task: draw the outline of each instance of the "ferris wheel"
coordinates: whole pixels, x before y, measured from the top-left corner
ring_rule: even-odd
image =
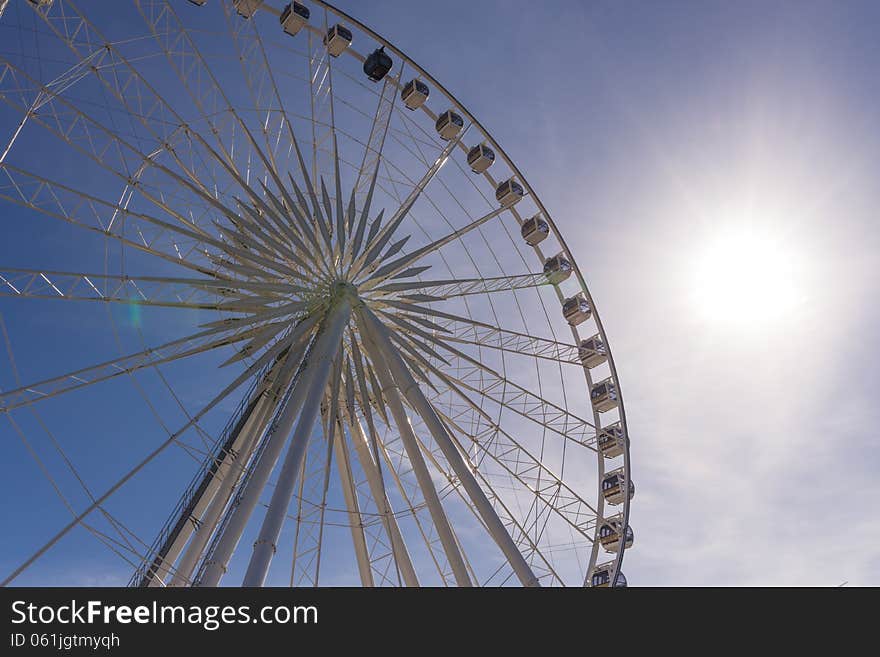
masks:
[[[593,299],[559,229],[522,173],[476,118],[428,72],[367,26],[325,2],[137,0],[115,3],[61,0],[13,0],[1,7],[0,28],[13,51],[0,55],[3,140],[0,156],[0,195],[8,237],[0,263],[0,316],[9,359],[0,394],[5,433],[20,438],[66,507],[68,520],[3,576],[8,584],[84,530],[113,558],[131,566],[131,586],[169,586],[362,584],[368,586],[626,585],[620,566],[631,541],[629,446],[620,383]],[[112,443],[101,442],[102,431],[65,433],[65,413],[123,417]],[[53,344],[21,336],[38,316],[65,335]],[[83,470],[113,471],[92,485]],[[562,225],[581,228],[583,217],[565,217]],[[55,458],[39,458],[41,439]]]

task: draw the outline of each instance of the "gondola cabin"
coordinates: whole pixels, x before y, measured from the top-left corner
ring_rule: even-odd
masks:
[[[420,80],[414,79],[405,84],[401,92],[401,98],[405,106],[410,110],[415,110],[420,108],[427,100],[430,94],[429,87]]]
[[[337,57],[343,53],[349,46],[352,42],[352,32],[342,25],[337,24],[329,28],[329,29],[323,40],[325,46],[332,57]]]
[[[435,124],[435,129],[442,139],[446,140],[450,140],[457,136],[463,127],[464,123],[462,117],[450,109],[439,116]]]
[[[597,436],[597,447],[604,457],[609,458],[614,458],[623,454],[625,450],[625,438],[622,427],[620,422],[618,421],[603,428]]]
[[[592,587],[598,587],[605,588],[611,586],[611,574],[613,571],[613,563],[610,562],[605,564],[597,565],[593,572],[590,581]],[[614,587],[622,588],[627,587],[627,582],[625,577],[622,572],[618,572],[615,582]]]
[[[391,69],[393,65],[393,60],[384,50],[384,45],[371,53],[365,60],[363,66],[364,72],[371,81],[376,82],[381,81]]]
[[[563,302],[562,309],[563,315],[566,321],[572,326],[577,326],[591,317],[591,307],[582,292],[576,295],[567,299]]]
[[[479,174],[483,173],[495,162],[495,153],[489,147],[484,144],[480,144],[470,149],[467,156],[467,162],[473,172]]]
[[[282,12],[279,19],[284,32],[294,37],[308,22],[310,15],[310,10],[302,4],[297,2],[293,2],[288,4]]]
[[[620,549],[621,537],[620,527],[622,526],[622,520],[619,517],[611,519],[606,519],[599,529],[599,540],[604,549],[609,552],[616,552]],[[625,531],[624,548],[628,549],[632,546],[634,539],[634,535],[631,527],[627,525]]]
[[[606,362],[607,360],[607,353],[604,343],[599,335],[595,335],[590,338],[581,341],[578,350],[579,357],[584,367],[593,368]]]
[[[256,11],[262,3],[261,0],[234,0],[233,5],[239,16],[246,18],[250,18]]]
[[[539,214],[524,222],[521,227],[521,234],[526,243],[531,246],[535,246],[544,240],[549,234],[549,225]]]
[[[603,496],[608,503],[614,505],[619,505],[625,500],[624,489],[624,473],[623,468],[619,468],[606,474],[602,481],[601,487]],[[635,491],[635,486],[631,480],[628,487],[629,489],[629,499],[633,498]]]
[[[546,260],[543,268],[543,272],[547,277],[550,283],[555,285],[567,279],[572,274],[572,267],[570,262],[565,258],[563,254],[559,254]]]
[[[496,200],[505,208],[511,207],[520,201],[524,195],[524,189],[520,184],[511,178],[499,184],[495,192]]]
[[[189,0],[189,2],[195,5],[199,6],[203,6],[206,2],[206,0]],[[39,4],[41,0],[39,0],[35,3],[34,0],[29,0],[32,4]]]
[[[618,397],[615,383],[610,376],[609,378],[593,385],[590,394],[591,401],[594,408],[600,412],[606,412],[617,407],[618,403]]]

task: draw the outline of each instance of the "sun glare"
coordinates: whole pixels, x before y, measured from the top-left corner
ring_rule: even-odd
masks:
[[[715,235],[709,243],[698,249],[689,275],[695,308],[705,320],[745,326],[766,326],[768,322],[780,320],[788,316],[801,299],[803,292],[799,284],[796,261],[789,247],[782,241],[754,231],[734,230]]]

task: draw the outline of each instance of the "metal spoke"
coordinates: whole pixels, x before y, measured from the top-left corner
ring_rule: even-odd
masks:
[[[81,512],[27,559],[0,582],[0,586],[6,586],[15,579],[86,517],[97,508],[102,505],[126,483],[171,445],[178,441],[181,436],[200,419],[246,381],[252,378],[259,370],[263,363],[258,362],[247,369],[225,388],[175,433],[170,436],[144,458]]]
[[[233,288],[234,282],[208,281],[193,279],[158,277],[111,276],[93,274],[0,268],[0,296],[11,296],[23,298],[60,299],[113,302],[135,305],[221,310],[232,312],[250,312],[264,307],[265,302],[262,297],[246,297],[230,300],[223,292]],[[256,299],[256,302],[248,302],[249,298]]]
[[[183,359],[247,339],[257,329],[251,329],[241,333],[234,333],[221,337],[215,336],[228,332],[229,328],[217,328],[198,333],[138,352],[37,382],[22,386],[0,393],[0,409],[8,411],[51,398],[126,374]]]

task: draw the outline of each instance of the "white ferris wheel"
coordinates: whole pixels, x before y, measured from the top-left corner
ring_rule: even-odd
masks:
[[[629,444],[620,386],[602,324],[577,264],[556,224],[519,169],[477,119],[428,72],[371,29],[326,2],[186,0],[13,0],[2,4],[0,200],[7,239],[0,256],[0,314],[8,358],[0,399],[6,440],[21,439],[48,480],[67,508],[66,521],[1,577],[9,584],[79,531],[132,569],[131,586],[168,586],[361,584],[367,586],[626,585],[620,571],[624,550],[631,545]],[[122,417],[109,450],[101,431],[65,433],[64,413]],[[59,332],[53,344],[16,337],[38,316]],[[580,230],[584,217],[565,217],[562,224]],[[96,485],[82,472],[101,469]],[[40,458],[39,440],[51,456]]]

